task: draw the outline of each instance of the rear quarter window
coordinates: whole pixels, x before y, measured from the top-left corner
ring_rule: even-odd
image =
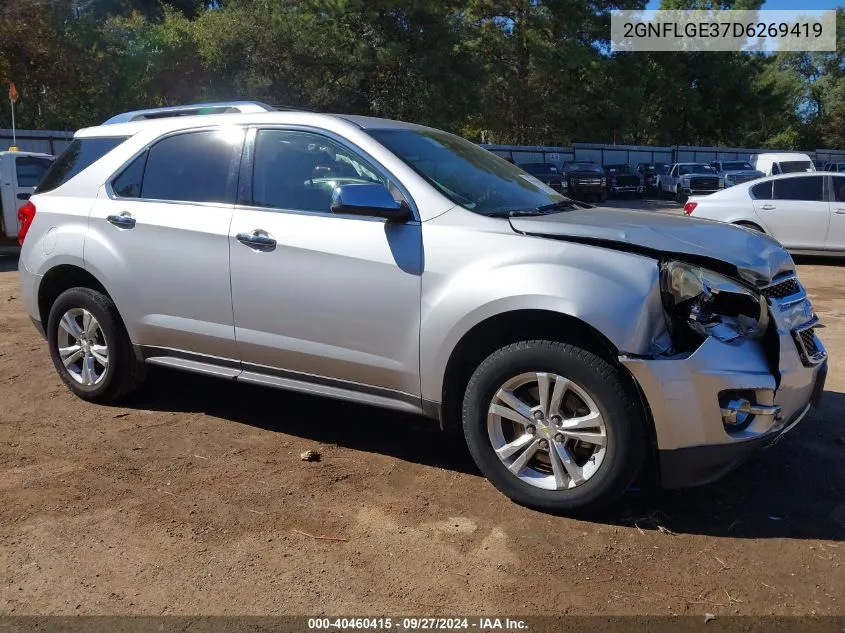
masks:
[[[64,184],[126,140],[129,137],[109,137],[93,138],[76,138],[70,144],[52,164],[38,186],[35,193],[43,193],[54,190]]]

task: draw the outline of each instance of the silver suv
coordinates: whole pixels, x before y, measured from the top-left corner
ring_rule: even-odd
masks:
[[[233,103],[128,113],[77,134],[20,213],[21,281],[29,314],[45,335],[58,373],[75,395],[93,402],[112,402],[138,388],[148,363],[421,414],[462,430],[479,469],[499,490],[520,503],[555,512],[590,511],[623,494],[648,459],[665,487],[691,486],[712,480],[796,424],[822,392],[827,356],[815,332],[817,320],[788,254],[770,237],[738,227],[670,215],[591,208],[573,203],[519,168],[459,137],[427,127],[371,118],[274,110],[261,104]]]

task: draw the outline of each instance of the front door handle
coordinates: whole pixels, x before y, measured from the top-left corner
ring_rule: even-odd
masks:
[[[117,215],[110,215],[106,218],[108,222],[120,228],[129,229],[134,228],[136,224],[136,219],[128,212],[124,211]]]
[[[776,206],[766,204],[768,205],[763,205],[762,204],[761,209],[766,210],[771,210],[776,209]]]
[[[268,233],[261,229],[256,229],[249,233],[238,233],[235,238],[242,243],[253,248],[264,250],[274,250],[278,242]]]
[[[842,215],[845,215],[845,208],[839,208],[835,210],[834,213]]]

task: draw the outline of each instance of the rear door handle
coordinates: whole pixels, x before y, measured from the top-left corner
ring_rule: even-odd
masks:
[[[834,213],[842,215],[845,215],[845,208],[839,208],[834,211]]]
[[[249,233],[238,233],[235,238],[242,243],[253,248],[264,250],[274,250],[278,242],[268,233],[261,229],[256,229]]]
[[[768,205],[763,205],[762,204],[761,209],[766,210],[771,210],[776,209],[776,206],[766,204]]]
[[[127,229],[134,228],[136,224],[136,219],[128,212],[124,211],[117,215],[110,215],[106,218],[108,222],[118,227]]]

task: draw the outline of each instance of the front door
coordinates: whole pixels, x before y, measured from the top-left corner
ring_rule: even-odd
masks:
[[[237,345],[245,377],[261,382],[270,374],[278,381],[291,380],[315,384],[315,391],[331,394],[332,388],[367,392],[371,398],[398,399],[419,406],[419,331],[422,255],[420,222],[390,223],[378,218],[335,215],[329,211],[332,191],[338,184],[375,181],[392,186],[383,170],[341,139],[333,139],[316,132],[266,128],[255,132],[253,174],[245,174],[248,205],[236,208],[230,232],[231,276]],[[403,195],[391,186],[397,199]]]

